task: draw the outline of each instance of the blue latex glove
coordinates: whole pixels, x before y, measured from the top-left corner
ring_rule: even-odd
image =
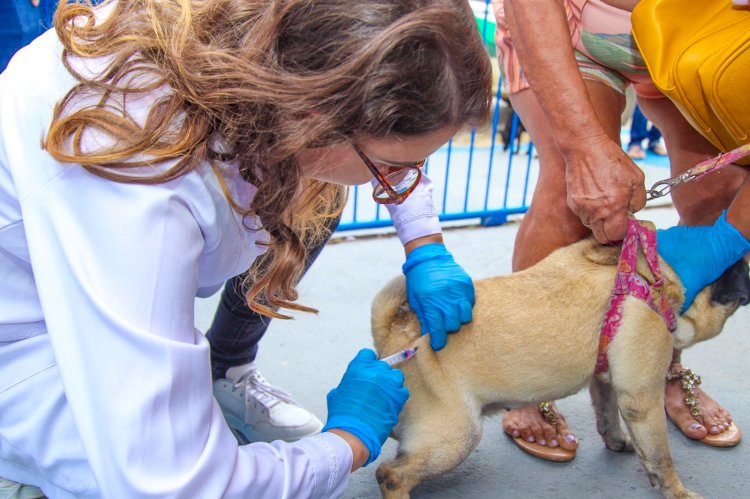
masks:
[[[735,228],[726,221],[726,210],[712,226],[677,226],[657,231],[657,245],[660,256],[669,264],[679,277],[685,289],[685,300],[680,313],[682,314],[689,308],[698,292],[721,276],[723,272],[735,263],[750,250],[750,242]]]
[[[371,454],[365,466],[377,458],[394,425],[398,422],[398,417],[409,395],[407,388],[403,386],[404,377],[402,372],[377,359],[375,352],[369,349],[362,349],[350,363],[338,387],[330,391],[327,396],[328,408],[328,419],[323,431],[336,428],[349,432],[363,442]]]
[[[456,263],[452,256],[441,243],[431,243],[416,248],[410,252],[402,268],[406,278],[407,297],[410,305],[420,322],[422,334],[430,333],[430,344],[434,351],[444,347],[447,341],[447,333],[457,331],[461,325],[472,321],[472,309],[475,299],[474,286],[471,279],[461,266]]]

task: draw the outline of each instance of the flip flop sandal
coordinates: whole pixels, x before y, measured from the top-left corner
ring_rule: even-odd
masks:
[[[539,444],[535,442],[529,442],[520,436],[516,437],[509,435],[517,446],[526,453],[538,458],[554,462],[570,462],[576,455],[576,450],[570,450],[560,447],[552,447]],[[545,419],[552,425],[556,427],[558,423],[557,416],[553,410],[550,402],[543,402],[537,405],[540,412]]]
[[[685,403],[694,419],[702,424],[700,411],[698,407],[699,401],[695,392],[695,388],[701,384],[701,377],[697,375],[690,369],[684,369],[676,371],[670,371],[667,376],[668,381],[679,379],[682,387],[685,393]],[[732,422],[729,427],[720,433],[716,434],[709,434],[699,441],[710,446],[724,448],[736,446],[741,442],[742,436],[741,430]]]

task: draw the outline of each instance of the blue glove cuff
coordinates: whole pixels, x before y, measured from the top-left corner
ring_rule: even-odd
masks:
[[[730,224],[726,219],[727,210],[724,210],[714,225],[722,232],[726,235],[729,247],[735,251],[731,255],[738,255],[728,264],[731,265],[737,261],[746,253],[750,251],[750,243],[739,230]]]
[[[365,429],[359,421],[346,415],[333,415],[327,421],[325,427],[320,431],[324,432],[328,430],[336,428],[350,433],[362,441],[369,451],[370,455],[367,461],[363,466],[367,466],[378,458],[382,447],[375,435]]]
[[[430,243],[418,247],[412,250],[407,257],[405,262],[402,266],[402,272],[405,274],[414,267],[428,260],[443,258],[448,258],[452,259],[452,254],[446,250],[444,243]]]
[[[725,270],[735,263],[750,250],[750,242],[734,227],[726,219],[725,210],[712,226],[677,226],[657,231],[657,241],[660,255],[672,268],[680,279],[685,290],[685,300],[681,309],[681,315],[688,309],[701,289],[718,279]]]

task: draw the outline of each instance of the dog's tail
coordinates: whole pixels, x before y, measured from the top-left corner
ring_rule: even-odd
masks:
[[[396,277],[383,287],[373,299],[371,311],[371,325],[375,348],[379,355],[383,356],[411,346],[412,343],[420,337],[420,326],[407,301],[405,280],[404,275]]]

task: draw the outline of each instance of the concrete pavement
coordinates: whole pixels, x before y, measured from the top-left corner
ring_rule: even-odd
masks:
[[[337,384],[347,364],[360,348],[373,346],[369,330],[370,303],[373,296],[390,278],[400,272],[403,255],[398,239],[392,235],[353,239],[347,232],[327,247],[300,286],[301,302],[319,308],[318,316],[298,314],[290,321],[274,320],[262,342],[258,362],[261,371],[271,382],[291,391],[297,400],[324,420],[326,413],[325,394]],[[576,460],[566,464],[544,462],[522,453],[502,431],[499,416],[485,419],[483,440],[465,462],[451,472],[414,490],[412,497],[448,499],[559,497],[564,498],[657,498],[661,495],[652,489],[637,457],[633,454],[618,454],[607,450],[596,432],[588,393],[584,391],[558,403],[581,443]],[[747,387],[750,371],[746,358],[750,341],[750,307],[745,307],[732,317],[721,336],[684,352],[683,362],[703,377],[703,387],[731,411],[737,424],[750,436],[750,391]],[[746,487],[750,458],[750,441],[732,449],[714,449],[688,439],[670,424],[669,437],[677,472],[687,487],[709,498],[724,499],[750,497]],[[444,234],[447,246],[474,279],[510,272],[513,241],[519,224],[513,222],[497,227],[447,228]],[[352,474],[346,498],[378,498],[380,494],[374,475],[378,461]],[[650,219],[662,228],[675,224],[677,217],[671,206],[642,211],[639,218]],[[203,330],[208,328],[218,296],[197,301],[197,326]],[[394,456],[396,443],[389,439],[379,460]]]

